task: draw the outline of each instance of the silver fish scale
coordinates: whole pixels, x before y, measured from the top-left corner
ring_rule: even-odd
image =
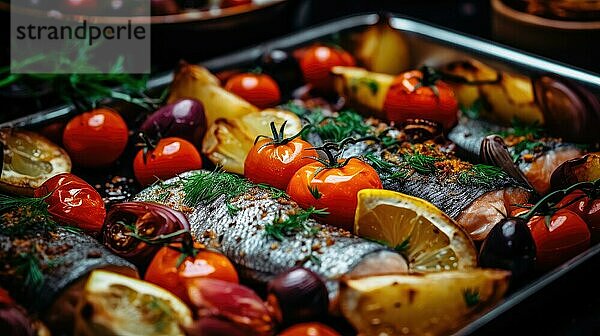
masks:
[[[272,223],[277,218],[285,219],[287,215],[301,210],[295,203],[282,198],[276,199],[271,198],[268,191],[257,187],[231,200],[229,204],[239,209],[234,214],[230,214],[223,195],[211,203],[199,205],[189,209],[183,202],[184,196],[180,179],[204,171],[182,173],[181,178],[177,177],[146,189],[134,197],[134,201],[150,201],[164,204],[187,214],[190,223],[192,235],[196,241],[218,250],[228,257],[238,268],[242,277],[254,281],[265,283],[274,276],[296,265],[301,265],[314,271],[326,280],[330,294],[337,292],[337,280],[343,275],[347,273],[368,254],[387,249],[383,246],[352,235],[345,231],[317,223],[310,218],[307,223],[319,230],[316,234],[298,233],[281,241],[268,236],[265,232],[265,226]],[[313,254],[320,262],[313,262],[309,258]]]

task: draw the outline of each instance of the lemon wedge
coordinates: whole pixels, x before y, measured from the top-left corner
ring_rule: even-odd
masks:
[[[289,137],[294,135],[301,131],[302,125],[300,118],[294,113],[287,111],[275,109],[268,109],[263,111],[249,113],[237,118],[221,118],[216,120],[209,128],[204,138],[202,152],[214,163],[220,165],[227,171],[239,174],[244,174],[244,162],[248,153],[254,144],[255,139],[259,135],[271,136],[270,122],[274,122],[278,130],[283,123],[287,121],[284,133],[284,137]]]
[[[466,232],[453,220],[440,210],[430,203],[424,200],[393,191],[377,189],[365,189],[358,192],[358,204],[355,215],[355,233],[362,237],[380,242],[391,247],[406,257],[411,271],[422,272],[432,272],[467,269],[477,267],[477,252],[473,243]]]
[[[0,189],[17,194],[29,196],[33,196],[33,190],[41,185],[48,179],[60,173],[70,172],[71,168],[71,161],[67,153],[62,149],[44,137],[36,133],[22,130],[8,129],[0,129],[0,139],[3,149],[3,163],[0,178]]]
[[[362,335],[446,335],[465,325],[474,317],[497,303],[504,295],[507,289],[510,272],[498,270],[473,269],[464,271],[454,271],[420,274],[387,275],[348,279],[343,280],[340,286],[340,306],[343,314],[348,320]]]
[[[192,326],[192,316],[188,307],[178,298],[164,289],[144,281],[115,273],[101,270],[92,272],[86,284],[80,301],[78,305],[75,321],[75,335],[185,335],[183,328]]]

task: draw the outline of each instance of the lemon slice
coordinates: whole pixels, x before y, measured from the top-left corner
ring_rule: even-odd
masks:
[[[343,280],[340,287],[340,305],[343,314],[362,335],[446,335],[466,324],[471,318],[497,303],[507,291],[510,272],[497,270],[472,269],[464,271],[454,271],[420,274],[386,275]]]
[[[268,109],[260,112],[249,113],[238,118],[234,118],[228,119],[224,118],[218,119],[210,126],[204,138],[202,151],[213,163],[221,165],[227,171],[240,174],[244,173],[244,162],[248,153],[252,147],[257,136],[262,135],[271,136],[270,122],[275,122],[277,129],[287,120],[284,136],[289,137],[294,135],[301,131],[302,125],[300,118],[295,114],[288,111],[273,109]]]
[[[0,178],[0,189],[10,192],[23,195],[32,196],[34,189],[40,186],[48,179],[53,176],[61,173],[70,172],[71,168],[71,161],[67,153],[62,149],[41,135],[29,131],[10,129],[0,129],[0,141],[4,150],[2,170]]]
[[[185,335],[183,328],[191,326],[192,318],[189,308],[178,298],[164,289],[144,281],[102,270],[95,270],[90,276],[86,284],[81,300],[78,305],[75,321],[75,334],[82,335]]]
[[[431,272],[468,269],[477,266],[477,251],[467,233],[455,222],[440,210],[430,203],[421,199],[393,191],[377,189],[365,189],[358,192],[358,204],[355,215],[355,233],[359,236],[378,241],[391,247],[405,256],[408,262],[410,270],[420,272]]]

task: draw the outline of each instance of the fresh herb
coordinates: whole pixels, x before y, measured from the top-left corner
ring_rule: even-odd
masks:
[[[315,186],[308,185],[307,187],[311,194],[314,198],[315,199],[320,199],[322,195],[318,189],[318,188],[319,187]]]
[[[414,170],[419,173],[424,175],[434,173],[436,170],[435,163],[441,160],[440,159],[422,154],[417,152],[413,153],[408,153],[403,156],[404,162]]]
[[[227,208],[227,212],[230,216],[234,216],[238,213],[240,209],[236,206],[232,204],[228,203],[226,204]]]
[[[482,98],[478,98],[469,106],[461,106],[460,109],[464,115],[471,119],[479,119],[483,110],[484,110],[484,101]]]
[[[285,191],[279,189],[269,185],[262,183],[260,183],[256,185],[256,186],[269,192],[271,197],[275,199],[282,198],[287,198],[288,196]]]
[[[48,206],[45,201],[50,195],[42,197],[29,197],[11,196],[0,194],[0,213],[14,208],[29,208],[37,213],[44,214],[48,214]]]
[[[48,210],[48,206],[45,200],[49,195],[39,198],[32,198],[15,196],[11,196],[0,194],[0,213],[4,213],[0,219],[0,233],[10,236],[20,236],[35,228],[39,228],[45,232],[56,228],[58,225],[52,218]]]
[[[228,201],[229,200],[247,191],[255,185],[244,178],[236,175],[223,172],[219,167],[215,171],[209,172],[199,172],[183,178],[183,190],[185,194],[184,203],[189,206],[194,206],[203,203],[209,203],[224,195]]]
[[[42,287],[45,281],[44,276],[41,270],[40,262],[34,251],[27,253],[21,253],[18,255],[17,262],[19,265],[17,268],[17,272],[24,277],[25,286],[38,289]]]
[[[280,108],[287,110],[295,114],[300,117],[304,117],[311,114],[310,110],[298,104],[297,105],[294,101],[290,101],[286,103],[281,105],[280,104]]]
[[[545,143],[540,141],[533,141],[526,139],[509,148],[512,150],[512,157],[514,162],[518,162],[520,160],[522,153],[530,153],[532,154],[541,151],[543,151],[546,147]]]
[[[313,264],[319,266],[321,265],[321,261],[320,258],[315,255],[313,251],[311,251],[311,252],[308,256],[308,261],[309,261]]]
[[[463,297],[467,306],[467,307],[471,308],[475,306],[480,302],[480,298],[479,291],[478,289],[472,289],[468,288],[463,291]]]
[[[537,121],[531,124],[525,123],[516,118],[512,120],[512,126],[506,130],[500,131],[495,133],[502,137],[513,136],[519,137],[521,136],[535,138],[540,138],[544,136],[544,130],[542,126]]]
[[[386,178],[390,179],[394,179],[398,178],[402,179],[406,178],[411,174],[408,168],[401,165],[397,165],[390,162],[378,156],[373,153],[368,153],[363,156],[377,171],[388,174]]]
[[[313,215],[326,215],[329,213],[324,209],[316,209],[312,207],[306,210],[300,210],[293,214],[289,215],[284,219],[278,216],[274,219],[272,223],[265,226],[265,233],[269,236],[277,240],[282,241],[287,237],[299,233],[305,233],[312,236],[318,232],[318,228],[314,227],[309,224],[308,219]]]
[[[477,164],[466,170],[460,172],[458,176],[458,181],[463,184],[468,185],[473,184],[487,186],[491,186],[499,180],[506,179],[507,175],[502,169],[498,167],[481,164]]]
[[[350,82],[350,88],[355,94],[357,90],[359,85],[363,85],[367,87],[371,92],[372,95],[376,95],[379,89],[379,86],[377,82],[370,78],[363,77],[359,78],[352,78]]]
[[[400,243],[394,247],[395,252],[404,253],[410,248],[410,236],[408,236]]]
[[[309,132],[315,132],[325,141],[339,142],[351,136],[366,136],[370,129],[370,127],[365,124],[362,116],[355,112],[350,110],[340,111],[336,117],[326,117],[319,109],[309,114],[305,114],[304,117],[309,123],[311,127],[306,130],[303,134],[304,139]]]

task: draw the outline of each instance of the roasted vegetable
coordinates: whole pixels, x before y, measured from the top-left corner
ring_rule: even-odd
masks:
[[[341,285],[340,304],[343,314],[360,334],[371,335],[446,335],[465,325],[480,312],[494,305],[502,298],[508,287],[509,272],[504,271],[475,269],[466,271],[453,271],[423,274],[386,275],[343,280]]]
[[[250,103],[261,109],[272,107],[278,104],[281,98],[281,93],[278,85],[272,77],[266,74],[258,73],[242,73],[233,76],[226,81],[225,89],[241,97]]]
[[[301,51],[299,62],[305,81],[308,83],[316,90],[323,93],[330,93],[333,89],[333,78],[330,72],[333,67],[338,66],[355,66],[355,61],[353,56],[341,48],[336,46],[331,47],[324,45],[314,45]]]
[[[285,138],[295,135],[300,132],[302,128],[300,118],[293,113],[286,111],[273,109],[269,109],[264,111],[251,113],[242,116],[238,118],[219,118],[209,128],[203,142],[202,153],[208,157],[213,163],[223,166],[224,170],[240,174],[244,174],[244,164],[247,155],[252,147],[257,136],[271,133],[270,123],[275,121],[275,124],[280,125],[287,121],[284,136]]]
[[[370,71],[393,75],[396,75],[403,71],[408,71],[410,59],[409,46],[405,39],[399,31],[386,24],[379,24],[370,27],[359,35],[355,51],[356,58],[361,63]]]
[[[3,153],[3,161],[0,182],[0,189],[9,192],[24,195],[32,196],[35,188],[39,187],[49,178],[57,174],[68,172],[71,170],[71,161],[66,152],[42,136],[32,132],[21,130],[7,129],[0,129],[0,141],[2,145]]]
[[[443,68],[443,72],[460,78],[460,80],[449,78],[445,79],[453,88],[459,102],[464,109],[473,106],[478,100],[483,101],[483,108],[480,113],[481,117],[506,125],[510,124],[515,119],[527,124],[536,123],[543,124],[545,120],[542,111],[536,102],[533,86],[531,79],[525,76],[506,72],[499,72],[484,64],[474,60],[449,63]]]
[[[66,126],[63,133],[63,143],[67,151],[75,164],[89,168],[105,167],[115,162],[123,152],[127,144],[129,135],[127,125],[123,118],[114,110],[107,108],[99,108],[76,116],[69,121]]]
[[[371,72],[361,68],[336,66],[332,70],[334,77],[334,87],[337,93],[342,97],[344,97],[349,105],[367,113],[372,114],[379,118],[385,118],[383,111],[384,103],[387,93],[394,79],[391,75],[381,73]]]
[[[214,76],[206,69],[199,66],[182,63],[177,71],[171,84],[168,102],[172,103],[182,98],[194,98],[201,102],[204,106],[207,124],[209,127],[213,124],[217,118],[230,118],[239,117],[249,113],[259,111],[256,107],[234,94],[220,87],[218,79]]]
[[[192,316],[188,307],[175,296],[164,289],[144,281],[105,271],[94,271],[90,276],[84,288],[81,300],[78,305],[75,323],[75,334],[92,336],[99,335],[185,335],[184,328],[190,327],[192,323]]]
[[[177,137],[182,138],[192,143],[196,146],[200,147],[201,141],[206,129],[206,119],[202,103],[194,99],[189,99],[180,99],[159,109],[147,118],[140,128],[147,136],[154,138],[159,136],[164,137]]]
[[[553,190],[567,187],[578,182],[589,181],[594,181],[600,178],[600,153],[591,153],[582,157],[569,160],[563,163],[555,169],[551,176],[550,181]]]

